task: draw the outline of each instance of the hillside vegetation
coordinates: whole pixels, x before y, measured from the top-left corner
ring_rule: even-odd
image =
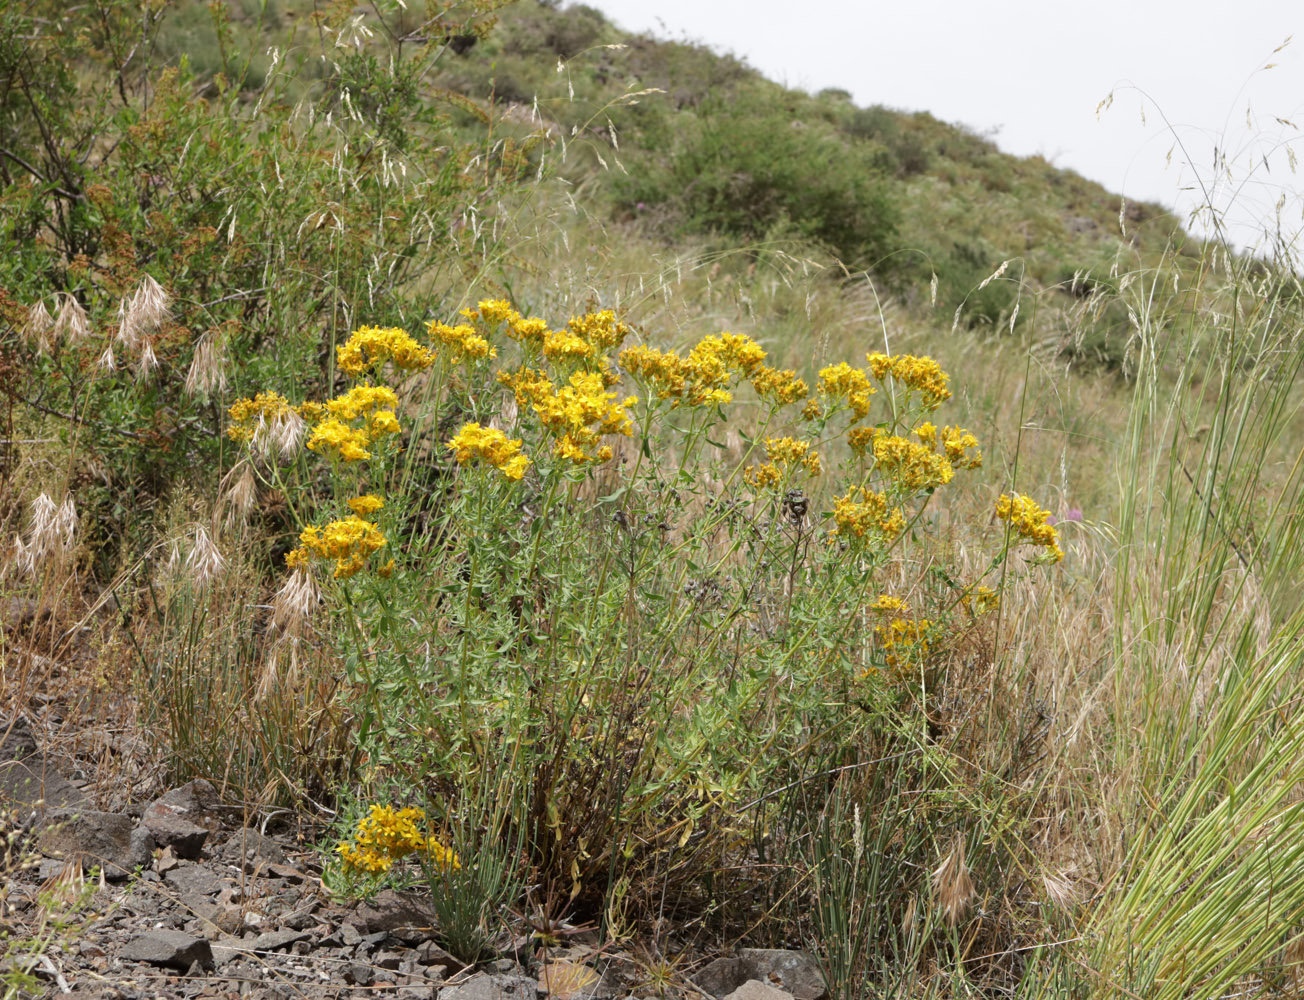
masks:
[[[136,754],[81,749],[131,799],[198,775],[252,815],[295,816],[321,846],[327,890],[349,900],[398,884],[431,895],[443,945],[464,962],[490,962],[504,933],[533,936],[541,964],[565,929],[589,924],[661,994],[691,995],[694,971],[736,945],[803,947],[817,957],[832,998],[1295,995],[1304,931],[1304,608],[1301,294],[1295,261],[1255,259],[1189,236],[1162,206],[1130,203],[1081,177],[929,116],[786,89],[704,47],[621,33],[590,7],[521,1],[344,3],[20,1],[0,14],[0,518],[0,722],[33,715],[59,738],[112,721],[138,735]]]

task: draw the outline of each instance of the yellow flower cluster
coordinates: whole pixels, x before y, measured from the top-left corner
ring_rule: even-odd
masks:
[[[354,377],[359,377],[369,370],[375,370],[389,360],[397,368],[403,370],[421,370],[433,363],[434,355],[400,328],[382,328],[363,326],[352,333],[349,339],[336,349],[337,362],[341,370]]]
[[[607,383],[603,372],[577,372],[571,375],[568,383],[559,388],[541,371],[525,368],[513,373],[499,372],[500,382],[513,390],[519,406],[530,405],[546,429],[555,436],[554,453],[577,464],[590,461],[605,461],[612,456],[611,447],[597,445],[601,436],[611,434],[632,435],[633,423],[626,409],[637,402],[632,396],[616,404],[617,393],[606,391]]]
[[[454,852],[436,839],[422,832],[421,826],[427,820],[424,811],[417,808],[395,810],[391,807],[372,804],[368,814],[359,823],[352,841],[341,842],[336,849],[341,856],[345,868],[374,875],[388,871],[396,861],[417,853],[424,853],[432,864],[441,869],[461,869],[460,861]]]
[[[543,338],[542,348],[544,356],[553,362],[564,361],[582,361],[596,356],[597,352],[596,347],[583,338],[568,330],[564,331],[548,331]]]
[[[880,614],[885,620],[873,627],[888,666],[897,668],[927,653],[929,648],[927,637],[933,622],[927,619],[912,619],[906,601],[894,595],[882,594],[868,608]]]
[[[933,622],[927,619],[894,618],[890,621],[875,626],[875,631],[880,647],[885,652],[885,660],[888,666],[898,668],[927,655],[929,648],[927,637]]]
[[[228,413],[231,423],[227,431],[228,436],[234,440],[247,443],[252,441],[260,423],[270,424],[285,414],[297,411],[283,395],[269,391],[257,393],[252,399],[242,397],[229,407]]]
[[[810,391],[806,382],[797,376],[795,370],[780,370],[764,365],[758,365],[751,378],[751,383],[760,398],[775,405],[788,405],[806,398]]]
[[[853,487],[846,496],[835,498],[833,516],[836,526],[833,535],[846,534],[863,539],[870,531],[875,531],[889,539],[894,538],[905,529],[904,514],[899,507],[890,507],[885,494],[868,490],[862,487]]]
[[[1034,545],[1046,548],[1051,561],[1058,562],[1063,559],[1064,554],[1058,542],[1058,533],[1054,527],[1046,523],[1051,512],[1042,508],[1032,499],[1016,493],[1012,495],[1002,494],[996,504],[996,516],[1009,523],[1021,538]]]
[[[844,362],[825,367],[819,371],[820,380],[819,391],[825,397],[832,400],[844,400],[851,409],[854,419],[859,420],[868,414],[870,406],[869,398],[876,390],[863,370],[852,367]]]
[[[608,309],[584,314],[578,317],[572,317],[568,323],[567,328],[570,333],[592,345],[597,351],[603,351],[620,346],[630,332],[630,328],[618,320],[614,312]]]
[[[358,517],[369,517],[385,507],[383,498],[373,494],[368,494],[347,500],[347,505]]]
[[[867,357],[871,373],[880,382],[889,376],[908,389],[919,392],[924,398],[925,408],[932,409],[951,397],[951,393],[947,385],[949,378],[934,359],[924,356],[901,355],[891,356],[882,353],[870,352]]]
[[[819,455],[812,450],[808,442],[789,437],[779,438],[766,438],[765,445],[768,461],[762,464],[751,466],[744,471],[745,478],[756,488],[764,488],[785,480],[796,465],[801,464],[809,476],[818,476],[821,470]]]
[[[949,483],[954,475],[953,467],[946,457],[935,453],[925,446],[896,435],[878,434],[873,439],[873,452],[877,468],[887,472],[898,485],[910,491],[934,488]]]
[[[505,322],[520,322],[521,314],[514,309],[506,300],[496,299],[498,300],[483,300],[478,303],[477,310],[466,310],[462,313],[469,318],[479,318],[487,323],[494,324]]]
[[[849,431],[847,437],[848,442],[853,452],[863,458],[878,435],[885,433],[880,427],[856,427]]]
[[[445,446],[454,452],[458,464],[465,464],[475,458],[483,459],[497,468],[509,480],[518,481],[522,479],[530,463],[529,458],[521,453],[521,439],[510,439],[500,430],[482,427],[477,422],[465,423],[460,431]]]
[[[315,428],[307,444],[308,448],[344,462],[362,461],[371,458],[371,452],[366,448],[370,443],[370,439],[364,430],[351,428],[339,420],[333,418],[320,422]]]
[[[472,326],[465,324],[450,326],[437,320],[432,320],[427,323],[427,332],[432,342],[441,345],[454,363],[460,362],[464,357],[479,359],[496,357],[496,352],[487,339],[480,335]]]
[[[731,386],[737,377],[752,377],[761,366],[766,356],[765,351],[746,335],[724,333],[717,336],[704,337],[684,358],[673,351],[664,352],[641,345],[621,351],[619,362],[627,371],[649,384],[660,399],[674,399],[674,405],[705,406],[725,404],[732,400]]]
[[[983,459],[982,453],[978,449],[978,441],[972,433],[960,427],[945,426],[941,432],[943,448],[949,460],[958,467],[970,469],[981,467]]]
[[[321,529],[310,526],[301,531],[299,538],[301,545],[286,555],[287,566],[292,569],[306,566],[311,555],[335,560],[334,578],[347,579],[362,569],[371,555],[388,543],[385,536],[374,523],[355,515],[344,519],[331,522]]]
[[[905,614],[909,613],[908,605],[904,599],[893,595],[882,594],[868,606],[871,610]]]
[[[309,449],[345,462],[365,460],[371,457],[369,446],[380,438],[398,433],[400,429],[394,409],[398,403],[396,394],[388,387],[359,385],[324,405],[308,404],[301,408],[308,419],[317,421],[307,443]],[[364,421],[361,427],[351,426],[358,420]]]
[[[472,321],[478,320],[492,326],[503,324],[505,332],[510,336],[523,342],[540,344],[549,333],[548,325],[545,320],[537,318],[525,318],[506,301],[499,300],[482,300],[476,309],[463,310],[462,315]]]
[[[986,586],[976,586],[965,592],[960,599],[961,606],[966,610],[976,615],[982,615],[996,609],[1000,602],[1000,596],[998,592]]]

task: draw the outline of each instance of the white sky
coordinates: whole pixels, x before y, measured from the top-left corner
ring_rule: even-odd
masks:
[[[1203,199],[1195,188],[1198,179],[1213,185],[1212,201],[1225,215],[1234,242],[1252,246],[1264,228],[1276,229],[1276,203],[1285,194],[1280,230],[1293,241],[1304,227],[1304,133],[1276,121],[1279,117],[1304,128],[1304,2],[1280,0],[1130,0],[1067,3],[1063,0],[922,0],[886,3],[803,0],[585,0],[623,28],[671,39],[697,41],[740,56],[771,79],[810,91],[836,86],[851,92],[857,103],[923,111],[992,136],[1002,149],[1022,156],[1037,153],[1131,198],[1176,206],[1183,218]],[[1214,178],[1214,145],[1226,151],[1233,180]],[[1112,90],[1115,102],[1097,118],[1097,106]],[[1299,174],[1291,173],[1288,146],[1300,157]],[[1297,41],[1273,53],[1293,33]]]

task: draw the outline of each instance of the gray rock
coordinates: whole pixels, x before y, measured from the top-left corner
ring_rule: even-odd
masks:
[[[749,973],[746,965],[739,957],[723,957],[714,960],[692,975],[692,983],[711,996],[723,997],[731,993],[752,977]]]
[[[422,931],[420,937],[432,936],[436,917],[429,902],[416,893],[401,893],[388,889],[380,892],[371,900],[361,902],[353,912],[346,917],[346,923],[354,926],[363,934],[394,931],[400,928]]]
[[[809,955],[803,952],[781,949],[739,949],[738,958],[743,962],[748,974],[747,978],[769,983],[785,991],[799,1000],[821,1000],[827,994],[827,988],[817,962]]]
[[[80,858],[84,866],[100,865],[107,879],[116,880],[126,878],[135,870],[149,864],[154,845],[151,834],[128,817],[119,814],[73,809],[54,809],[46,812],[38,839],[38,847],[44,854],[65,860]]]
[[[440,965],[453,968],[461,968],[465,965],[433,941],[426,941],[416,948],[415,952],[419,962],[425,965]]]
[[[188,895],[214,895],[222,889],[223,881],[218,874],[205,866],[187,863],[170,870],[164,876],[165,882],[174,887],[178,892]]]
[[[268,863],[284,864],[286,860],[284,852],[274,839],[264,835],[254,828],[245,828],[235,832],[223,845],[220,852],[223,858],[232,861],[246,861],[261,860]]]
[[[215,968],[221,968],[238,959],[248,957],[249,952],[244,949],[215,943],[211,948]]]
[[[286,915],[282,921],[284,926],[292,930],[307,930],[317,925],[319,921],[312,911],[314,907],[310,905],[303,909],[294,911]]]
[[[221,822],[216,810],[221,806],[214,786],[202,779],[197,779],[167,793],[149,805],[143,813],[142,822],[150,830],[158,844],[171,848],[176,857],[193,860],[197,858],[210,833],[220,828]]]
[[[480,973],[459,985],[442,988],[439,993],[439,1000],[537,1000],[538,994],[537,983],[532,979],[520,976],[502,975],[492,975]]]
[[[342,944],[352,947],[358,945],[362,939],[361,933],[355,925],[348,923],[344,923],[339,929],[338,933]]]
[[[255,951],[271,950],[272,951],[289,946],[299,941],[307,939],[310,935],[305,932],[290,930],[279,930],[261,933],[257,936],[252,945]]]
[[[374,976],[372,967],[362,964],[354,964],[345,968],[343,978],[346,983],[361,986],[371,986]]]
[[[26,720],[20,718],[11,722],[0,720],[0,807],[16,808],[24,821],[33,816],[41,818],[51,809],[78,808],[86,802],[83,793],[66,779],[39,753],[35,739]]]
[[[226,936],[235,936],[243,931],[243,915],[238,907],[227,904],[215,903],[200,899],[185,900],[187,907],[198,917],[199,931],[211,940]]]
[[[184,971],[197,962],[203,967],[211,967],[213,963],[213,952],[207,939],[172,930],[154,930],[141,935],[128,942],[121,950],[120,957],[124,959],[169,967]]]
[[[792,995],[776,987],[761,981],[753,979],[747,981],[727,996],[724,1000],[794,1000]]]

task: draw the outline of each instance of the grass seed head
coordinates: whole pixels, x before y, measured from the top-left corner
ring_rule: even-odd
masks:
[[[185,388],[189,394],[206,396],[226,389],[227,384],[221,340],[212,330],[202,335],[196,344],[192,361],[186,377]]]
[[[90,334],[87,315],[80,303],[72,294],[64,293],[63,304],[54,323],[52,337],[55,343],[64,340],[73,345],[81,342]]]
[[[975,895],[975,890],[966,861],[964,837],[957,833],[953,839],[951,850],[933,874],[935,898],[948,924],[953,926],[967,911]]]
[[[55,324],[43,301],[39,301],[28,310],[27,318],[22,330],[24,338],[29,346],[41,353],[46,353],[50,350],[52,342],[51,335]]]
[[[185,567],[192,582],[198,588],[204,588],[210,580],[222,572],[226,566],[226,560],[204,526],[196,525],[191,547],[185,562]]]
[[[170,295],[152,276],[146,275],[141,281],[126,310],[125,321],[139,336],[155,332],[170,316]]]
[[[140,355],[137,364],[137,377],[142,380],[148,377],[153,372],[159,368],[159,361],[151,343],[146,340],[142,342]]]

